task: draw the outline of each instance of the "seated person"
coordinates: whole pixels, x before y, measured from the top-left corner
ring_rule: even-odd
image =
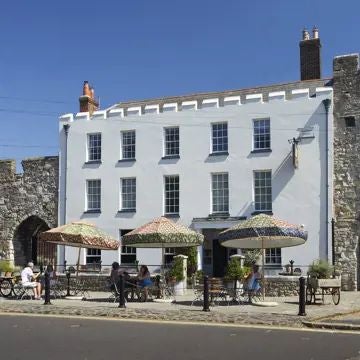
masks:
[[[22,270],[21,274],[21,278],[23,287],[28,287],[33,289],[35,299],[40,300],[41,298],[41,286],[40,282],[34,281],[40,274],[34,275],[33,271],[34,265],[32,262],[29,262],[26,267]]]
[[[151,284],[153,284],[150,277],[150,273],[147,266],[146,265],[142,265],[140,268],[140,270],[137,277],[139,286],[143,289],[145,297],[145,301],[147,300],[148,296],[148,287],[153,285]]]
[[[249,300],[251,303],[251,296],[259,292],[261,287],[260,288],[259,280],[261,279],[261,275],[259,272],[259,266],[255,264],[252,266],[252,270],[250,273],[245,279],[245,284],[244,289],[248,292],[249,296]]]

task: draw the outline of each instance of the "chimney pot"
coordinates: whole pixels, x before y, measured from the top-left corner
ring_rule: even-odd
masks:
[[[310,36],[308,31],[305,27],[302,32],[302,38],[303,42],[305,40],[309,40],[310,38]]]
[[[312,31],[313,35],[313,39],[318,39],[319,37],[319,31],[317,27],[315,26],[314,26]]]

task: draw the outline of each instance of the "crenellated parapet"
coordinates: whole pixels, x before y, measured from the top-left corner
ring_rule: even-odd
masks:
[[[324,86],[320,86],[313,89],[309,88],[303,88],[288,90],[276,91],[272,91],[264,93],[246,93],[242,92],[235,96],[233,92],[229,92],[218,94],[222,96],[212,97],[207,96],[201,97],[200,95],[184,97],[163,99],[158,101],[154,100],[127,103],[116,105],[106,110],[95,111],[91,114],[88,112],[82,112],[74,114],[71,113],[62,115],[59,119],[62,122],[104,120],[116,117],[125,118],[156,115],[161,116],[162,113],[192,111],[207,111],[212,108],[215,112],[217,108],[233,106],[250,106],[281,101],[286,102],[292,101],[307,100],[311,101],[315,97],[332,97],[332,87]]]

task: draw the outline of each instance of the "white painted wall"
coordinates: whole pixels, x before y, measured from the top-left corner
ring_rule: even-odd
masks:
[[[297,265],[307,265],[314,259],[326,256],[325,228],[327,224],[325,208],[326,190],[325,168],[326,154],[325,111],[321,100],[332,97],[332,88],[318,89],[316,97],[308,98],[308,92],[294,91],[294,100],[285,100],[282,93],[274,93],[269,102],[262,103],[262,96],[252,96],[243,104],[231,105],[239,101],[225,101],[226,106],[219,106],[216,101],[206,103],[203,109],[200,101],[197,109],[172,111],[177,108],[169,105],[166,112],[150,111],[141,115],[124,116],[124,111],[119,109],[97,112],[91,119],[86,112],[75,115],[67,114],[60,118],[61,155],[64,154],[63,124],[70,124],[68,141],[67,184],[66,222],[82,219],[92,222],[115,237],[119,238],[119,229],[133,229],[164,213],[163,175],[180,175],[180,222],[188,226],[192,224],[193,218],[206,217],[211,213],[211,172],[229,172],[230,216],[250,216],[253,211],[253,170],[272,169],[273,211],[275,216],[296,224],[304,224],[309,233],[308,241],[302,246],[281,250],[284,264],[293,259]],[[251,154],[253,137],[252,123],[255,118],[271,118],[271,153]],[[121,177],[137,177],[137,211],[133,214],[118,214]],[[225,157],[208,157],[211,150],[211,122],[228,121],[229,155]],[[163,126],[180,126],[180,160],[161,160],[163,153]],[[101,214],[85,214],[86,179],[102,179]],[[136,129],[136,163],[118,163],[120,156],[120,131]],[[102,132],[102,165],[85,165],[87,133]],[[299,128],[313,126],[314,139],[302,140],[299,146],[300,152],[300,167],[294,170],[290,156],[291,146],[287,140],[300,135]],[[138,249],[137,257],[141,263],[158,265],[161,261],[161,250]],[[119,253],[103,251],[102,264],[110,264],[120,258]],[[68,263],[77,263],[77,249],[67,248],[65,256]],[[64,198],[64,178],[60,183],[60,202]],[[65,172],[65,164],[61,156],[61,174]],[[332,164],[332,152],[330,147],[328,163]],[[329,110],[329,123],[332,124],[332,111]],[[332,217],[330,200],[328,222]],[[85,264],[85,250],[80,260]],[[65,210],[60,203],[60,214]],[[196,107],[186,103],[188,109]]]

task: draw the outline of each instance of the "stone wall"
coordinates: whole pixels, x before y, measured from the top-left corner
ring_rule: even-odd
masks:
[[[58,199],[58,157],[41,157],[22,161],[23,174],[16,174],[16,164],[14,160],[0,160],[0,258],[7,258],[13,260],[18,265],[23,265],[29,258],[32,249],[28,249],[27,242],[39,232],[57,225]]]
[[[334,247],[335,263],[342,270],[342,286],[344,290],[354,290],[359,289],[359,258],[360,204],[359,199],[360,191],[360,91],[359,58],[357,54],[335,57],[333,64],[334,113],[334,208],[335,216]]]

